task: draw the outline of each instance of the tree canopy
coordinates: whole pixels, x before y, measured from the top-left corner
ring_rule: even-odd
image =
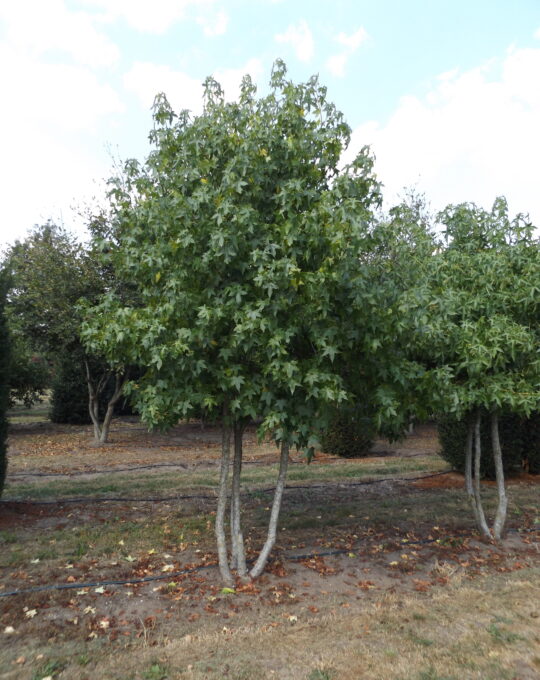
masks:
[[[339,159],[349,140],[349,130],[340,113],[326,101],[326,90],[314,79],[300,86],[286,80],[284,64],[275,64],[269,96],[257,99],[250,78],[244,78],[239,102],[226,103],[219,85],[211,79],[206,80],[204,114],[192,119],[186,111],[176,116],[162,95],[156,99],[152,139],[156,147],[143,167],[131,161],[113,191],[121,245],[119,252],[124,275],[140,285],[142,303],[137,307],[124,307],[112,295],[94,313],[84,332],[89,346],[111,348],[150,368],[136,387],[139,407],[147,423],[172,424],[198,406],[219,412],[226,401],[234,419],[264,416],[263,429],[306,446],[323,402],[339,402],[345,395],[335,359],[353,339],[346,327],[347,262],[356,258],[371,219],[371,210],[381,199],[369,152],[364,148],[352,164],[340,170]]]

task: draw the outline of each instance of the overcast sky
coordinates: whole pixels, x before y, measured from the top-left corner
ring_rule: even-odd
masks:
[[[213,73],[233,99],[242,75],[249,72],[263,92],[275,58],[284,58],[294,81],[304,80],[316,72],[353,129],[350,153],[369,143],[377,157],[376,170],[385,187],[387,205],[397,201],[405,186],[425,193],[435,211],[450,202],[473,201],[489,208],[496,195],[506,194],[513,212],[526,212],[540,226],[540,0],[243,0],[0,0],[0,152],[0,246],[24,236],[29,228],[50,218],[62,221],[68,229],[82,229],[72,210],[101,194],[104,179],[111,175],[114,159],[145,158],[151,105],[156,92],[164,91],[175,108],[200,109],[203,77]]]

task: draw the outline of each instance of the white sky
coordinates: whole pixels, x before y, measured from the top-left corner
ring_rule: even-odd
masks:
[[[199,109],[204,75],[214,74],[232,97],[246,71],[262,86],[267,82],[274,58],[284,57],[295,81],[317,72],[354,130],[350,154],[368,142],[377,156],[376,170],[385,187],[387,206],[408,186],[425,193],[434,210],[450,202],[473,201],[489,207],[498,194],[507,195],[512,212],[529,212],[534,222],[540,226],[540,133],[540,1],[524,0],[513,3],[483,0],[446,2],[382,0],[378,3],[337,0],[331,4],[320,1],[229,0],[4,0],[0,5],[0,87],[3,95],[0,110],[0,181],[2,200],[0,247],[22,237],[32,225],[51,219],[62,220],[67,228],[82,230],[81,222],[71,210],[103,194],[103,180],[112,173],[112,157],[144,157],[150,121],[149,109],[156,93],[164,90],[175,107]]]

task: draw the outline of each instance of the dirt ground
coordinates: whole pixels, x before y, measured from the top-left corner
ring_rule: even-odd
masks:
[[[511,502],[507,537],[502,546],[480,540],[473,527],[458,474],[446,471],[438,456],[435,427],[424,426],[398,445],[378,441],[370,457],[349,461],[319,453],[309,470],[300,454],[291,455],[291,471],[299,473],[285,493],[278,542],[266,572],[256,583],[238,583],[233,593],[224,591],[218,577],[213,534],[215,486],[220,440],[219,430],[196,423],[183,424],[166,434],[149,433],[134,420],[116,421],[109,446],[97,449],[91,445],[88,428],[60,427],[44,423],[18,425],[11,430],[9,476],[0,512],[0,678],[76,678],[161,679],[170,678],[362,678],[485,678],[519,680],[540,677],[538,502],[539,478],[525,475],[509,481]],[[259,443],[253,429],[246,435],[245,458],[249,484],[243,500],[248,557],[253,560],[264,538],[278,451],[270,442]],[[503,613],[474,615],[465,611],[471,634],[481,632],[478,645],[486,645],[486,662],[470,668],[462,661],[454,668],[441,660],[450,643],[437,637],[442,615],[432,618],[438,606],[451,618],[446,627],[464,635],[456,605],[467,606],[467,594],[503,605]],[[349,676],[354,663],[342,643],[368,638],[377,627],[380,654]],[[318,647],[311,663],[294,650],[294,637],[304,640],[311,630]],[[516,595],[509,605],[492,590],[498,578],[504,593],[514,583]],[[408,669],[386,654],[387,648],[412,655]],[[380,616],[387,608],[392,622],[401,608],[401,624],[380,624]],[[121,479],[120,497],[110,501],[111,480]],[[260,659],[244,642],[256,633]],[[488,511],[493,500],[493,485],[485,484]],[[389,473],[361,477],[366,468]],[[88,496],[88,484],[99,484],[95,497]],[[223,643],[235,639],[227,655]],[[346,632],[352,620],[361,628]]]

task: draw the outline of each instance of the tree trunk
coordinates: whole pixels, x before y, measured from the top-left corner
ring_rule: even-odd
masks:
[[[491,415],[491,431],[492,445],[496,475],[497,488],[498,494],[498,504],[493,527],[494,536],[496,540],[501,540],[506,519],[507,508],[508,500],[506,495],[502,454],[500,443],[498,423],[498,414],[494,411]]]
[[[99,442],[100,435],[99,416],[98,409],[99,405],[95,388],[92,379],[88,362],[85,360],[85,365],[89,398],[89,413],[92,423],[93,423],[94,437],[95,442]]]
[[[102,424],[100,423],[99,412],[99,407],[100,397],[107,383],[111,373],[108,371],[102,374],[96,386],[91,374],[88,361],[85,361],[86,374],[89,397],[89,413],[93,424],[94,436],[94,444],[101,445],[107,442],[115,405],[121,396],[123,387],[128,377],[128,371],[115,374],[115,389],[113,394],[107,405],[107,410]]]
[[[243,452],[243,426],[237,422],[234,427],[234,452],[231,503],[231,568],[236,569],[240,578],[244,579],[247,575],[247,571],[244,542],[241,526],[241,508],[240,499],[242,458]]]
[[[102,445],[107,442],[111,423],[114,412],[114,408],[120,397],[121,396],[123,387],[127,379],[127,373],[123,374],[116,373],[115,378],[115,390],[111,398],[108,403],[107,410],[101,427],[101,431],[99,435],[99,441]]]
[[[282,441],[281,446],[280,463],[278,476],[269,523],[267,538],[256,562],[250,572],[250,577],[254,579],[260,576],[267,562],[276,539],[277,526],[286,479],[289,456],[289,442]]]
[[[227,545],[224,526],[224,522],[227,505],[227,488],[229,468],[230,450],[230,428],[227,421],[227,410],[225,406],[223,411],[222,434],[222,446],[218,501],[215,524],[215,532],[216,536],[218,553],[220,574],[224,582],[227,586],[233,586],[234,581],[229,567]]]
[[[476,516],[478,528],[484,536],[491,538],[491,534],[486,521],[481,500],[480,489],[480,478],[481,474],[480,470],[481,452],[481,412],[477,411],[474,427],[475,458],[474,461],[474,483],[473,487],[474,495],[474,500],[476,508]]]

